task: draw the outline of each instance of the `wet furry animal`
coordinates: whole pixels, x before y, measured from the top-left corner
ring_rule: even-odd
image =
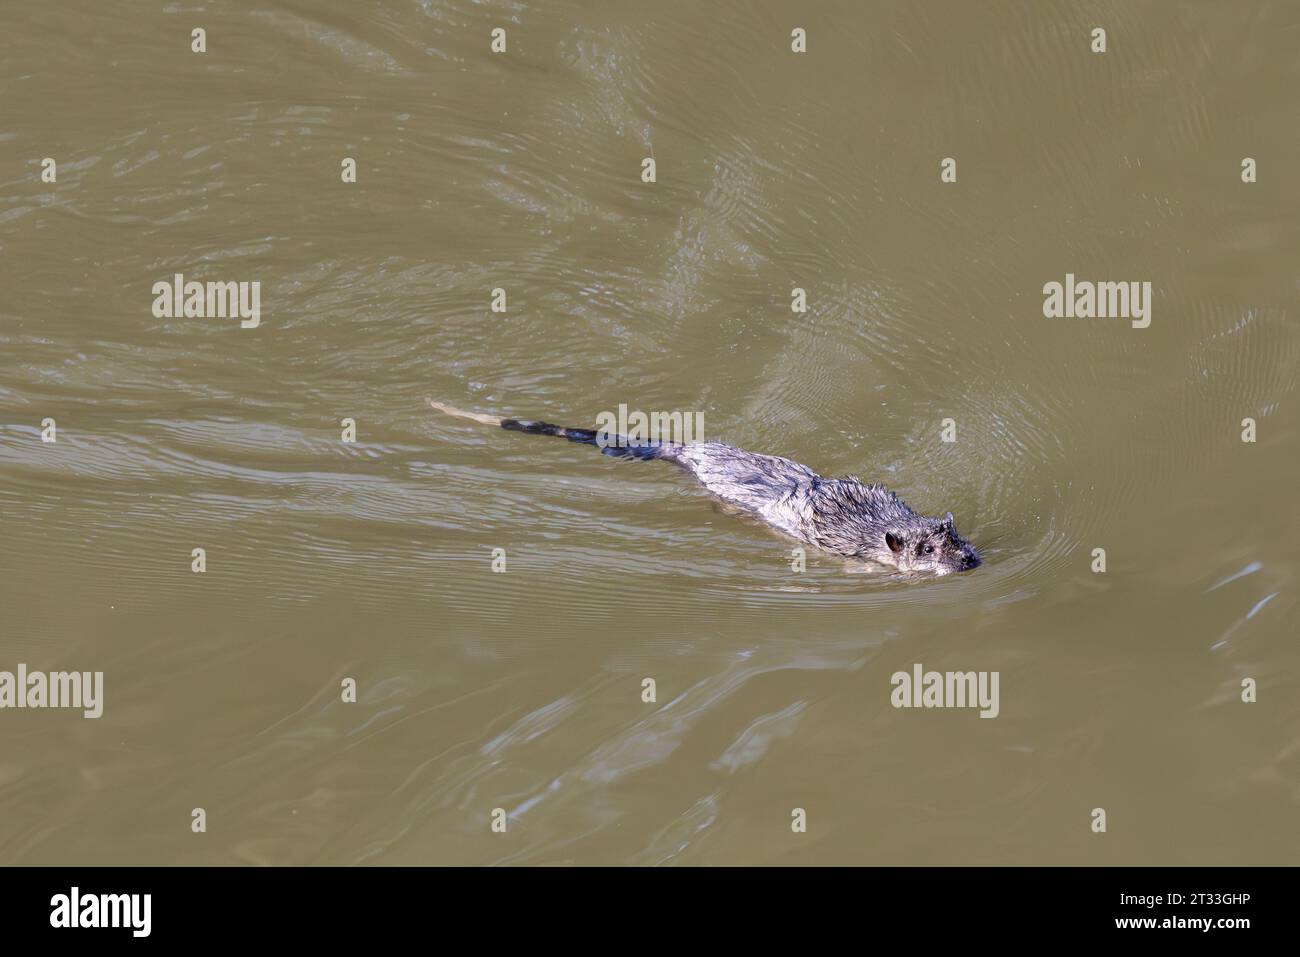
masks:
[[[957,533],[951,511],[941,519],[917,514],[885,486],[865,484],[854,478],[825,479],[803,465],[783,457],[753,453],[716,442],[629,444],[620,436],[603,436],[595,430],[563,427],[544,422],[512,419],[462,411],[429,399],[430,405],[441,412],[512,431],[565,438],[573,442],[598,446],[605,455],[671,461],[686,470],[716,497],[783,533],[829,553],[890,566],[905,572],[938,575],[973,569],[982,563],[977,550]]]

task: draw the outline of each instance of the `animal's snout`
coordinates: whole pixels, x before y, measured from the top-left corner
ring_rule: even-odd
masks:
[[[959,558],[957,566],[957,571],[966,571],[979,567],[982,563],[982,559],[974,546],[967,542],[961,542],[959,548]]]

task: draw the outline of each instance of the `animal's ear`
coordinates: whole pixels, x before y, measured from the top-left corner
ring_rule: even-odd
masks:
[[[953,514],[949,511],[947,512],[943,521],[943,524],[946,528],[955,530],[955,522]]]
[[[896,553],[902,550],[904,544],[903,539],[891,532],[887,532],[885,537],[886,543],[892,552]]]

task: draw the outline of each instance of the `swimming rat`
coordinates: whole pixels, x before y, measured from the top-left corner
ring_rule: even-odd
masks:
[[[437,411],[512,431],[566,438],[573,442],[598,446],[605,455],[672,462],[689,472],[712,494],[780,532],[832,554],[891,566],[905,572],[940,575],[973,569],[982,563],[976,549],[958,534],[951,511],[940,519],[917,514],[884,485],[864,484],[854,477],[825,479],[803,465],[783,457],[752,453],[723,443],[699,442],[684,444],[661,441],[633,444],[622,437],[587,429],[563,427],[544,422],[503,418],[460,410],[428,399]]]

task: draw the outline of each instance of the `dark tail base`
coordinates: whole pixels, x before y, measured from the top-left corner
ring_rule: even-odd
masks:
[[[606,444],[601,446],[599,438],[601,434],[597,430],[564,427],[545,422],[505,419],[500,422],[502,429],[533,434],[566,438],[572,442],[597,446],[603,454],[615,457],[625,457],[647,460],[661,458],[666,446],[659,444],[629,444],[623,437],[610,435],[606,437]]]

